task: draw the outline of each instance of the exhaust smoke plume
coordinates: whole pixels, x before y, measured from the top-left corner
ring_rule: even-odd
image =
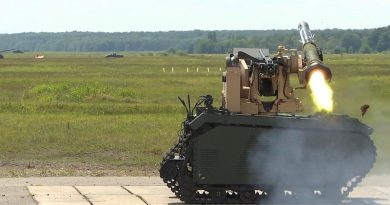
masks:
[[[311,95],[315,106],[318,111],[324,111],[328,112],[328,113],[333,111],[333,92],[331,88],[327,82],[326,81],[323,73],[322,72],[317,70],[318,71],[313,71],[313,73],[310,77],[309,82],[308,84],[312,93]]]
[[[361,173],[365,173],[375,160],[375,153],[371,151],[374,146],[370,144],[368,136],[364,137],[359,134],[352,132],[344,132],[345,126],[341,125],[339,120],[328,118],[327,120],[316,118],[326,124],[335,126],[333,130],[325,129],[321,124],[307,123],[305,129],[294,128],[294,123],[292,122],[264,130],[256,136],[256,141],[251,143],[247,160],[250,172],[255,179],[253,183],[262,185],[260,190],[267,193],[271,203],[283,203],[283,201],[296,202],[308,204],[313,203],[319,203],[335,199],[348,189],[346,186],[354,176],[364,177]]]

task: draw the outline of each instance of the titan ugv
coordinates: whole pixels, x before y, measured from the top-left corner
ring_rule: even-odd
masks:
[[[338,201],[346,197],[371,169],[376,157],[376,149],[370,137],[373,130],[358,120],[347,116],[330,114],[296,115],[303,110],[302,102],[294,96],[294,89],[290,84],[290,75],[297,75],[304,89],[313,70],[320,70],[329,81],[332,76],[329,67],[324,64],[321,50],[317,47],[307,23],[302,21],[298,27],[303,45],[303,51],[289,50],[279,46],[277,55],[270,57],[267,49],[235,49],[233,54],[227,56],[226,69],[222,77],[222,106],[218,110],[212,106],[213,99],[210,95],[202,96],[192,109],[188,98],[188,106],[179,98],[187,110],[187,116],[183,123],[178,142],[170,150],[161,162],[160,175],[163,180],[176,196],[187,203],[260,203],[264,200],[305,199],[334,200]]]

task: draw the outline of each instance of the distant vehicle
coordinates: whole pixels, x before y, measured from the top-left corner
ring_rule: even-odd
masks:
[[[25,52],[21,50],[20,50],[13,50],[14,55],[15,54],[20,54]]]
[[[125,56],[116,53],[113,53],[106,55],[105,58],[122,58]]]
[[[43,59],[44,57],[44,55],[38,54],[36,54],[35,59]]]

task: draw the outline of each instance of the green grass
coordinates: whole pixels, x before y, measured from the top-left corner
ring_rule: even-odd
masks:
[[[132,174],[156,174],[162,154],[175,142],[180,124],[185,114],[176,96],[185,96],[189,93],[193,98],[205,94],[212,94],[215,99],[215,105],[220,106],[221,74],[219,68],[224,68],[224,55],[188,55],[180,56],[172,55],[128,53],[121,59],[104,59],[102,53],[47,53],[44,59],[32,59],[32,53],[18,55],[7,54],[0,64],[0,159],[3,166],[0,176],[65,175],[109,175]],[[378,162],[374,172],[381,173],[389,171],[390,147],[389,129],[390,109],[390,55],[377,54],[375,55],[335,55],[325,56],[327,64],[332,68],[333,74],[332,86],[335,92],[335,113],[347,114],[361,119],[359,107],[363,104],[370,104],[371,108],[362,121],[375,128],[373,137],[378,147]],[[313,112],[308,90],[298,91],[306,106],[306,113]],[[173,66],[176,72],[170,72]],[[187,66],[191,72],[186,72]]]

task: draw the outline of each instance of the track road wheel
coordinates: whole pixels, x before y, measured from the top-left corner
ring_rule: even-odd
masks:
[[[242,201],[246,203],[250,203],[254,201],[256,197],[256,193],[255,190],[247,189],[245,190],[241,190],[237,193],[239,193],[239,197],[241,200]]]
[[[226,201],[227,200],[226,191],[224,190],[212,190],[214,191],[209,191],[209,193],[210,197],[214,204],[215,203],[222,203]]]

